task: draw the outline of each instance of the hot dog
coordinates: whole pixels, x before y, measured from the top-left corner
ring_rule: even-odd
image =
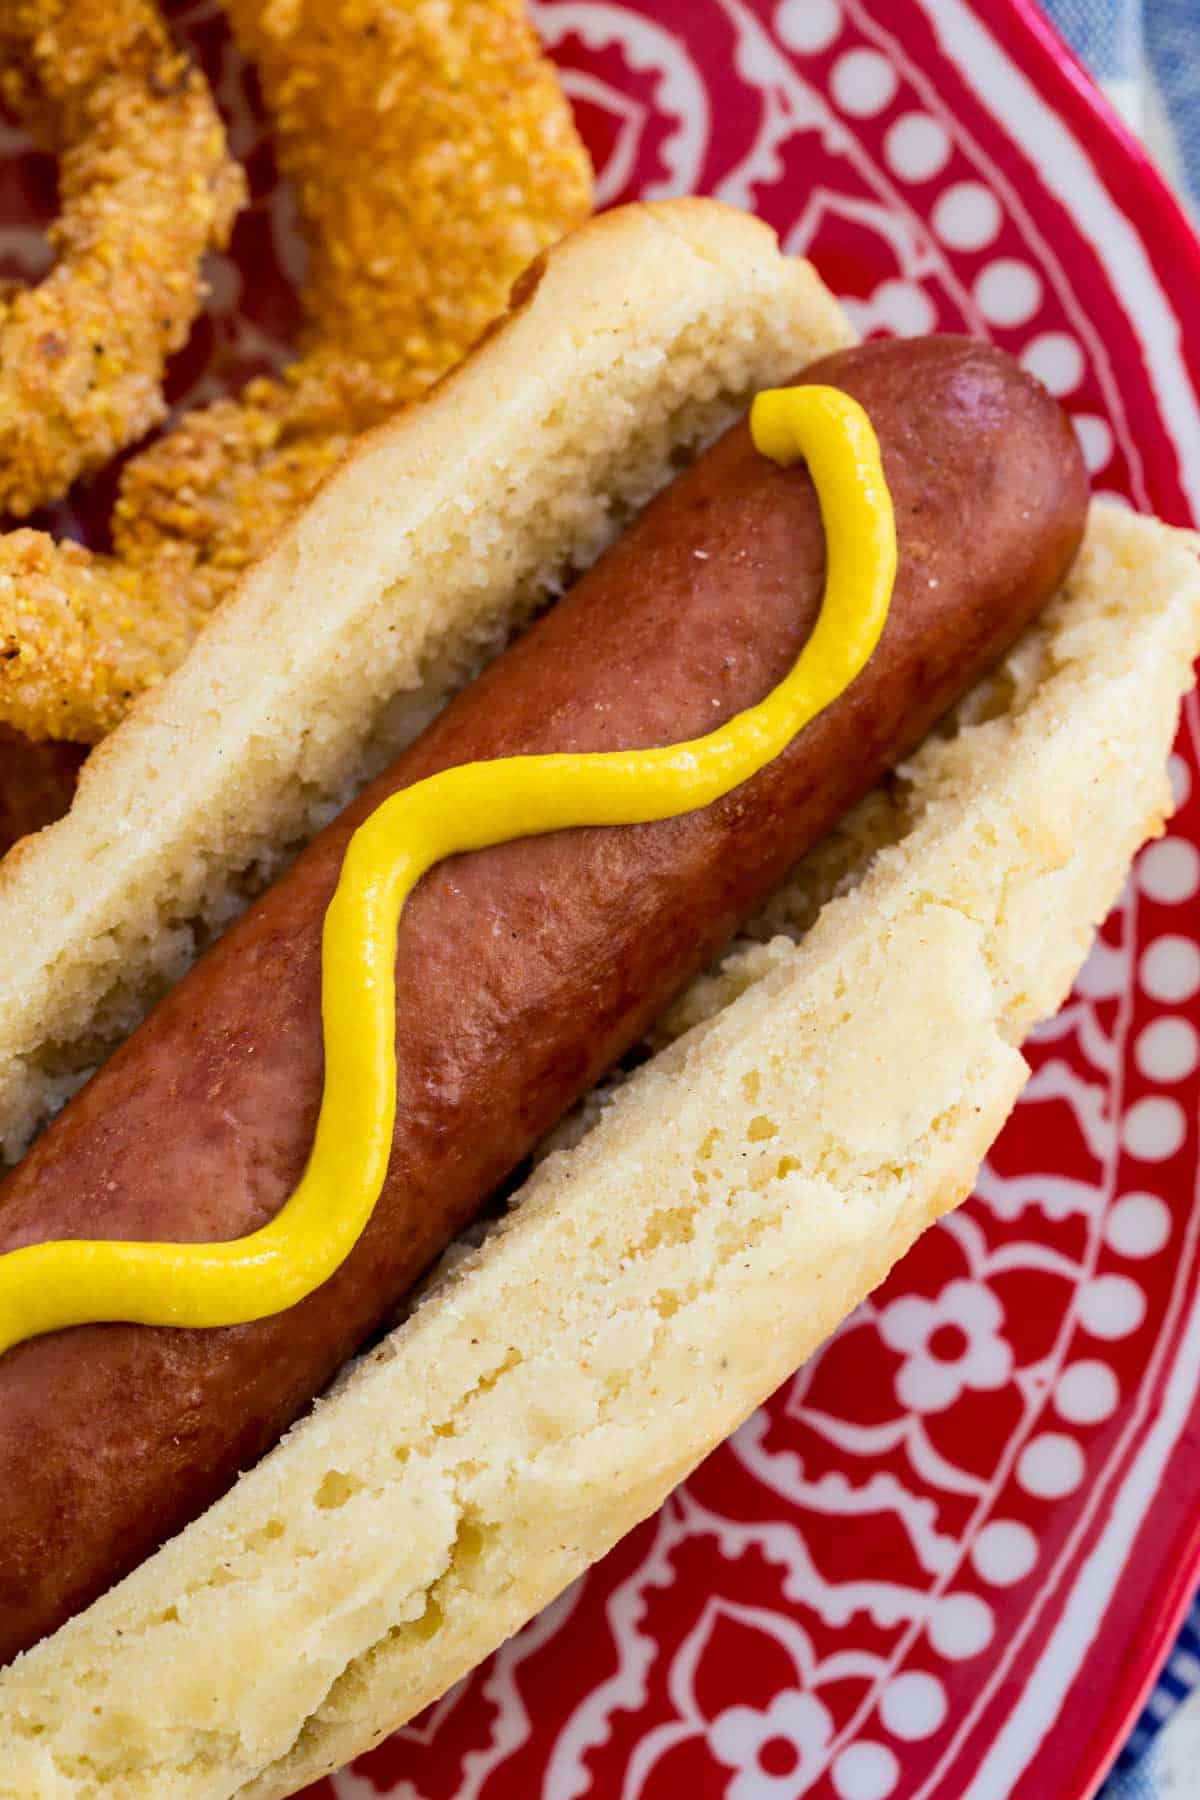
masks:
[[[301,1306],[255,1325],[205,1333],[90,1326],[18,1347],[0,1366],[0,1656],[28,1648],[195,1516],[277,1438],[542,1135],[620,1057],[806,851],[1004,651],[1064,576],[1082,537],[1088,484],[1070,426],[1046,393],[999,353],[964,339],[843,351],[805,374],[856,397],[874,422],[897,515],[900,573],[882,645],[858,681],[759,776],[703,813],[619,833],[583,830],[473,854],[432,873],[401,925],[398,950],[399,1112],[388,1183],[366,1234],[338,1274]],[[741,423],[663,493],[574,589],[449,707],[186,977],[41,1138],[0,1190],[0,1251],[48,1237],[236,1238],[276,1211],[304,1168],[321,1089],[319,933],[351,832],[387,795],[444,767],[522,752],[607,749],[677,741],[719,723],[779,681],[814,623],[820,599],[824,537],[809,477],[766,461]]]
[[[1087,481],[1066,419],[1040,387],[997,353],[959,339],[841,351],[801,375],[855,396],[876,427],[896,515],[900,567],[879,649],[853,685],[756,776],[704,811],[652,825],[571,831],[456,857],[427,876],[402,917],[396,949],[398,1110],[388,1179],[366,1232],[337,1273],[302,1303],[252,1324],[203,1330],[92,1324],[23,1343],[0,1359],[0,1653],[7,1657],[56,1633],[0,1681],[0,1742],[50,1781],[66,1767],[25,1726],[44,1707],[102,1780],[138,1780],[133,1792],[232,1792],[285,1750],[289,1736],[249,1750],[224,1727],[205,1726],[204,1772],[177,1707],[166,1748],[114,1696],[90,1709],[100,1726],[64,1724],[55,1683],[91,1618],[127,1619],[105,1601],[61,1632],[55,1629],[191,1520],[237,1504],[215,1498],[269,1447],[392,1312],[399,1298],[567,1108],[641,1039],[666,1004],[782,882],[788,871],[1014,643],[1067,575],[1085,527]],[[0,1253],[57,1235],[221,1240],[271,1217],[298,1179],[311,1141],[322,1081],[319,932],[352,832],[385,798],[442,769],[508,754],[666,743],[704,731],[760,697],[786,670],[814,624],[825,566],[825,532],[807,473],[767,462],[738,424],[650,504],[609,551],[355,800],[169,993],[28,1152],[2,1186]],[[1019,1060],[1008,1045],[996,1051],[959,1158],[976,1156],[1015,1092]],[[856,1283],[878,1277],[910,1229],[896,1223],[847,1277],[835,1258],[813,1324],[828,1327]],[[947,1173],[932,1155],[925,1215],[961,1196],[972,1169]],[[712,1430],[726,1429],[763,1388],[757,1371],[729,1399],[714,1392]],[[654,1459],[613,1511],[645,1510],[670,1472]],[[570,1554],[549,1578],[608,1539],[561,1526]],[[1118,863],[1148,817],[1141,797],[1111,850]],[[316,1772],[311,1757],[263,1780],[272,1793]],[[334,1468],[333,1506],[356,1492],[357,1473]],[[373,1720],[325,1752],[346,1755],[380,1728]],[[157,1606],[163,1629],[188,1629],[175,1604]],[[1018,1031],[1032,999],[1003,1000]],[[340,1394],[317,1415],[324,1432],[347,1398]],[[781,1141],[772,1151],[779,1181],[793,1162]],[[532,1581],[496,1617],[514,1622]],[[263,1542],[286,1536],[273,1515]],[[1051,987],[1071,971],[1057,955]]]

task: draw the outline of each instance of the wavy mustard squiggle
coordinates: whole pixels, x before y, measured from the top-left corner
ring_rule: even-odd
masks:
[[[348,1256],[372,1214],[387,1172],[396,1112],[394,946],[402,907],[423,873],[446,856],[569,827],[650,823],[707,806],[755,774],[853,681],[874,651],[885,621],[897,567],[894,517],[874,431],[862,407],[835,388],[806,386],[760,393],[751,410],[751,426],[758,451],[784,466],[804,458],[818,492],[827,545],[826,585],[818,622],[789,674],[766,698],[705,737],[663,748],[604,753],[519,756],[450,768],[386,799],[353,835],[324,923],[322,947],[323,1095],[310,1158],[298,1186],[268,1225],[240,1239],[214,1243],[60,1240],[27,1246],[0,1256],[0,1353],[27,1338],[81,1323],[123,1321],[162,1326],[215,1327],[252,1321],[291,1308],[327,1280]]]

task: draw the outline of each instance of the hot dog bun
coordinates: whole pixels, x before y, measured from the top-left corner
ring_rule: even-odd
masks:
[[[931,739],[912,761],[900,800],[869,799],[774,902],[767,922],[808,918],[833,885],[859,884],[823,907],[804,941],[748,942],[680,1004],[674,1024],[693,1026],[630,1079],[580,1145],[542,1164],[515,1215],[226,1498],[119,1587],[0,1676],[0,1793],[16,1795],[283,1795],[375,1740],[444,1687],[619,1536],[813,1348],[935,1215],[962,1197],[1025,1076],[1016,1045],[1034,1019],[1057,1006],[1134,848],[1166,813],[1165,754],[1200,632],[1200,588],[1193,539],[1114,512],[1097,511],[1069,589],[962,713],[957,737]],[[479,611],[407,621],[408,668],[434,645],[442,667],[466,668],[481,652]],[[386,517],[395,502],[394,473],[453,385],[363,453],[390,456],[362,479],[356,504]],[[538,543],[548,564],[592,502],[592,417],[581,423],[577,505],[563,467],[560,538]],[[743,353],[743,382],[757,386],[825,346],[800,304],[770,371]],[[217,687],[188,688],[189,665],[156,697],[151,718]],[[506,433],[522,424],[514,403],[495,432],[492,465],[510,463]],[[668,386],[659,419],[680,407],[673,370],[660,364],[646,389]],[[631,468],[619,447],[642,423],[629,415],[610,440],[608,469]],[[734,307],[692,323],[696,332],[735,328]],[[447,452],[461,471],[464,423],[454,410]],[[690,203],[688,222],[730,223],[722,210]],[[646,347],[645,321],[635,317],[621,361]],[[191,780],[188,756],[177,754],[161,785]],[[479,356],[505,356],[521,314]],[[264,615],[249,601],[230,610],[260,634]],[[308,714],[291,704],[276,741],[284,743]],[[121,817],[100,770],[91,800]],[[495,634],[511,599],[496,594],[487,629]],[[669,443],[660,432],[653,460],[665,473]],[[226,686],[239,667],[225,638]],[[204,750],[200,711],[188,742]]]
[[[201,1514],[305,1412],[494,1195],[770,900],[791,871],[1009,650],[1068,574],[1087,528],[1088,478],[1066,414],[1012,359],[967,337],[851,346],[808,366],[801,379],[849,395],[869,413],[890,490],[899,564],[880,641],[858,678],[756,775],[699,813],[637,829],[556,831],[431,869],[405,907],[389,956],[395,984],[396,1109],[388,1168],[366,1228],[343,1263],[300,1302],[232,1331],[151,1330],[115,1323],[53,1333],[0,1359],[0,1663],[48,1636]],[[323,926],[359,822],[437,772],[501,757],[680,739],[759,701],[795,661],[820,612],[827,538],[810,475],[762,456],[743,418],[672,481],[562,597],[482,671],[214,944],[37,1140],[0,1187],[0,1253],[40,1238],[92,1236],[230,1239],[279,1212],[309,1163],[320,1095],[331,1074],[322,1046]],[[342,1154],[335,1193],[349,1188]]]
[[[0,1145],[10,1159],[197,951],[367,777],[385,764],[575,566],[585,566],[672,471],[672,456],[715,435],[761,388],[854,336],[809,264],[781,256],[768,226],[712,201],[687,200],[612,211],[578,230],[521,280],[508,320],[425,402],[364,441],[247,579],[179,669],[88,759],[70,815],[22,845],[0,865]]]

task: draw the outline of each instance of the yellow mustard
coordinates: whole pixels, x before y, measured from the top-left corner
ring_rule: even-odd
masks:
[[[398,923],[406,899],[425,871],[445,857],[532,835],[587,825],[627,825],[666,819],[709,805],[755,774],[854,680],[874,650],[886,619],[897,564],[894,518],[874,430],[861,406],[835,388],[807,386],[763,392],[754,401],[750,423],[758,451],[783,466],[805,459],[819,497],[827,545],[826,588],[817,624],[789,674],[766,698],[705,737],[668,747],[603,753],[521,756],[452,767],[386,799],[351,838],[323,929],[322,996],[325,1078],[314,1142],[301,1182],[269,1224],[238,1240],[210,1243],[62,1240],[27,1246],[0,1256],[0,1353],[27,1338],[76,1324],[114,1320],[180,1327],[214,1327],[252,1321],[292,1307],[325,1282],[345,1260],[371,1218],[389,1163],[396,1103],[394,958]]]

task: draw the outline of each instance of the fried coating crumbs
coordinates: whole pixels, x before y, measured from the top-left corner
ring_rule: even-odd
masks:
[[[181,346],[205,296],[200,260],[209,247],[224,244],[244,192],[243,172],[228,154],[223,125],[203,77],[173,51],[151,0],[4,0],[0,7],[0,93],[42,142],[59,153],[61,211],[49,234],[57,260],[46,278],[34,288],[10,287],[0,299],[0,509],[19,515],[61,495],[76,478],[94,471],[166,415],[161,383],[167,356]]]
[[[301,214],[313,247],[302,354],[282,379],[253,381],[242,395],[198,410],[125,466],[112,522],[116,556],[103,557],[26,530],[0,538],[0,720],[30,737],[96,742],[117,724],[137,696],[177,665],[206,617],[315,489],[357,434],[426,390],[504,308],[513,281],[533,256],[591,210],[591,173],[565,97],[516,0],[230,0],[234,30],[253,57],[277,125],[277,159],[297,183]],[[66,0],[38,0],[61,11]]]

